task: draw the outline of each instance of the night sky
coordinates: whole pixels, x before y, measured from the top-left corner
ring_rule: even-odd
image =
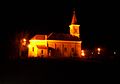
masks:
[[[39,2],[33,1],[27,1],[7,2],[3,2],[1,9],[1,29],[0,33],[2,37],[2,39],[6,39],[4,40],[2,40],[1,47],[8,48],[11,46],[11,42],[14,41],[16,34],[20,33],[21,32],[28,32],[30,35],[31,38],[34,35],[39,33],[44,34],[54,32],[58,32],[69,33],[69,26],[71,22],[73,8],[75,8],[78,22],[81,26],[80,27],[80,31],[81,35],[80,35],[82,42],[82,47],[85,48],[92,48],[100,46],[102,46],[110,48],[120,48],[118,47],[119,39],[119,9],[118,5],[119,6],[118,2],[114,1],[104,0],[78,0],[41,0]]]

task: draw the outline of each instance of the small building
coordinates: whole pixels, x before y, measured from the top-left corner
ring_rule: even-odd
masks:
[[[28,48],[28,57],[75,57],[73,56],[81,57],[81,43],[82,43],[80,39],[80,33],[79,29],[80,25],[77,24],[77,20],[76,18],[75,11],[73,11],[73,15],[71,25],[69,26],[70,28],[70,32],[69,34],[59,33],[55,33],[53,32],[48,35],[36,35],[28,41],[30,42]]]

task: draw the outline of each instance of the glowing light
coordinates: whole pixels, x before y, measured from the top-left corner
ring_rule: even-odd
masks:
[[[26,42],[26,39],[24,37],[23,41]]]
[[[93,52],[90,54],[95,54]]]
[[[24,37],[21,41],[21,44],[24,46],[26,46],[26,41],[27,41]]]
[[[85,56],[85,54],[84,50],[81,50],[81,55],[84,56]]]
[[[96,49],[99,51],[102,49],[98,48]]]
[[[99,55],[101,50],[100,48],[97,48],[98,52]]]
[[[115,54],[116,54],[115,50],[114,53]]]

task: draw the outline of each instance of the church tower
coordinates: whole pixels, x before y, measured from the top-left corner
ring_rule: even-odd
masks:
[[[74,36],[78,36],[76,37],[80,38],[80,34],[79,27],[81,26],[77,24],[77,20],[75,12],[75,11],[74,9],[73,13],[71,25],[69,25],[70,29],[70,34]]]

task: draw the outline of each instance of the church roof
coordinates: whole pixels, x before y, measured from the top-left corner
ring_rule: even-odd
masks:
[[[38,34],[34,36],[31,40],[45,40],[45,35],[38,35]]]
[[[69,34],[59,33],[52,33],[51,36],[50,36],[46,39],[51,40],[63,40],[76,41],[80,41],[80,40],[77,36],[73,36]]]
[[[38,34],[34,36],[31,40],[46,40],[44,39],[49,40],[62,40],[75,41],[80,41],[80,39],[76,36],[74,36],[69,34],[59,33],[55,33],[53,32],[47,36],[47,37],[46,39],[45,35],[42,35]]]

